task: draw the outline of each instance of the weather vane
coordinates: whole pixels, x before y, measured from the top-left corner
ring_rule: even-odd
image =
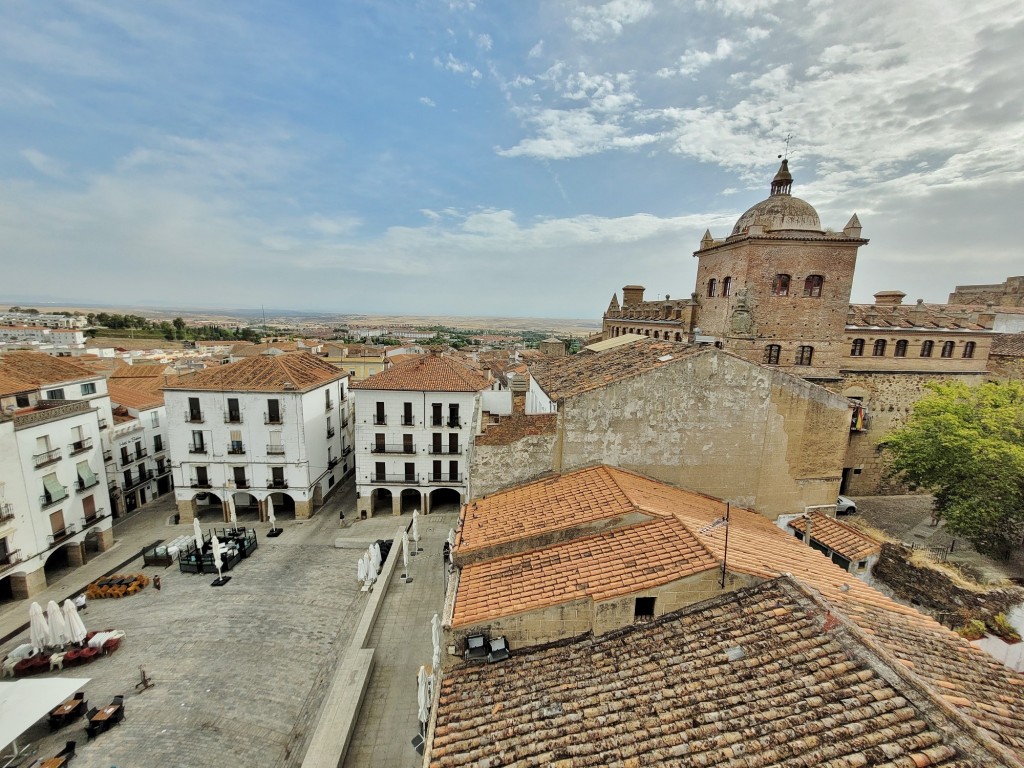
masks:
[[[788,134],[785,140],[785,154],[780,154],[777,156],[781,159],[783,158],[788,159],[788,155],[789,145],[792,138],[792,134]]]

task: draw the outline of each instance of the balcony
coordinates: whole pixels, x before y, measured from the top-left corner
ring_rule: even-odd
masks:
[[[204,423],[205,419],[202,411],[194,411],[190,410],[185,412],[185,423]]]
[[[418,484],[418,480],[415,475],[401,474],[385,474],[371,473],[371,483],[405,484],[409,484],[413,485]]]
[[[344,418],[341,423],[340,427],[344,429],[348,427],[350,422],[348,418]]]
[[[158,465],[155,471],[155,475],[158,477],[161,477],[170,473],[173,469],[169,463],[165,465]]]
[[[100,481],[98,477],[94,476],[92,482],[87,484],[80,478],[76,481],[75,486],[77,492],[83,492],[98,485]]]
[[[207,454],[207,448],[204,444],[200,445],[196,445],[192,444],[194,445],[189,445],[189,454]]]
[[[268,479],[266,488],[271,489],[288,489],[288,482],[282,479],[280,480]]]
[[[208,479],[203,481],[192,479],[189,486],[193,489],[208,489],[212,488],[212,483]]]
[[[4,523],[13,520],[15,516],[13,504],[9,502],[0,504],[0,523]]]
[[[153,470],[146,470],[141,472],[137,477],[133,477],[125,482],[124,488],[127,492],[148,482],[153,479],[154,475]]]
[[[331,457],[328,462],[328,468],[332,468],[336,466],[340,463],[340,457]]]
[[[460,418],[448,419],[446,426],[450,428],[461,428],[462,424]]]
[[[431,427],[439,427],[443,426],[444,422],[443,418],[437,417],[435,416],[431,418]]]
[[[22,559],[20,550],[14,550],[0,555],[0,571],[5,570],[21,562]]]
[[[281,413],[271,414],[264,412],[264,424],[274,424],[279,425],[283,423],[283,419]]]
[[[224,423],[242,423],[243,420],[240,412],[229,412],[224,414]]]
[[[429,483],[448,484],[461,484],[463,481],[463,475],[459,473],[430,473],[429,478]]]
[[[62,502],[68,498],[68,491],[67,487],[63,487],[63,495],[59,497],[54,497],[48,493],[44,493],[40,498],[41,505],[43,509],[53,506]]]
[[[141,448],[136,451],[135,460],[139,460],[148,456],[148,449],[144,448]]]
[[[104,519],[106,516],[104,508],[100,508],[94,511],[93,515],[89,516],[83,518],[83,524],[82,528],[83,530],[94,525]]]
[[[278,444],[276,445],[266,445],[266,453],[269,455],[285,455],[285,446]]]
[[[409,415],[403,415],[401,421],[401,426],[415,426],[415,421],[413,417]]]
[[[93,447],[93,442],[91,438],[86,438],[84,439],[70,444],[69,449],[69,455],[75,455],[89,450]]]
[[[352,453],[354,449],[350,446],[345,446],[342,450],[342,457],[346,457]]]
[[[76,534],[76,526],[72,524],[64,526],[65,528],[59,531],[55,531],[47,537],[48,543],[53,546]]]
[[[328,400],[325,405],[325,412],[329,412],[333,409],[334,405],[334,401]]]
[[[57,448],[33,456],[35,468],[40,468],[59,461],[62,457],[62,453],[61,449]]]
[[[458,445],[454,447],[450,446],[439,446],[435,445],[430,448],[428,452],[433,455],[462,455],[462,446]]]
[[[249,489],[250,486],[248,481],[245,478],[240,481],[234,481],[234,487],[238,489]]]
[[[326,438],[329,439],[334,437],[336,433],[336,432],[335,428],[331,427],[330,426],[327,430],[326,434]]]
[[[106,419],[102,418],[98,419],[98,425],[100,430],[104,430],[108,428],[108,423]]]
[[[104,463],[107,463],[113,461],[113,456],[112,451],[106,450],[108,451],[103,451],[103,459]]]
[[[375,414],[373,418],[373,424],[379,426],[386,425],[387,421],[386,419],[386,415],[382,414]]]
[[[415,445],[379,443],[371,446],[371,453],[380,454],[411,454],[415,453]]]
[[[246,453],[244,445],[245,444],[239,443],[228,444],[227,451],[228,455],[242,455]]]

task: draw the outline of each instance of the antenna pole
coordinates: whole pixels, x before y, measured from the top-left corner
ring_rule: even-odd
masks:
[[[727,500],[726,504],[725,527],[725,535],[723,556],[722,563],[722,573],[720,586],[723,590],[725,586],[727,567],[728,544],[729,532],[729,523],[731,507],[731,503]]]

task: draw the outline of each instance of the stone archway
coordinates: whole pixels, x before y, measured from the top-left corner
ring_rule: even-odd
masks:
[[[401,491],[400,498],[400,512],[403,514],[421,510],[422,498],[419,490],[407,488]]]
[[[393,510],[393,493],[388,489],[382,488],[378,488],[373,490],[371,494],[370,505],[371,515],[384,514],[390,514]]]
[[[450,511],[457,511],[461,508],[462,496],[460,492],[453,488],[437,488],[430,493],[429,500],[429,511],[433,512]]]

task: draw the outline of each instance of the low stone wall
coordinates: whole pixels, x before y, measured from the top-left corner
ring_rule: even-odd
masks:
[[[969,619],[990,619],[996,614],[1008,612],[1010,608],[1024,600],[1024,591],[1015,588],[982,590],[976,591],[958,585],[946,574],[936,568],[921,567],[908,561],[912,551],[886,542],[882,547],[881,555],[872,572],[873,577],[891,590],[896,597],[911,602],[949,627],[961,626]]]

